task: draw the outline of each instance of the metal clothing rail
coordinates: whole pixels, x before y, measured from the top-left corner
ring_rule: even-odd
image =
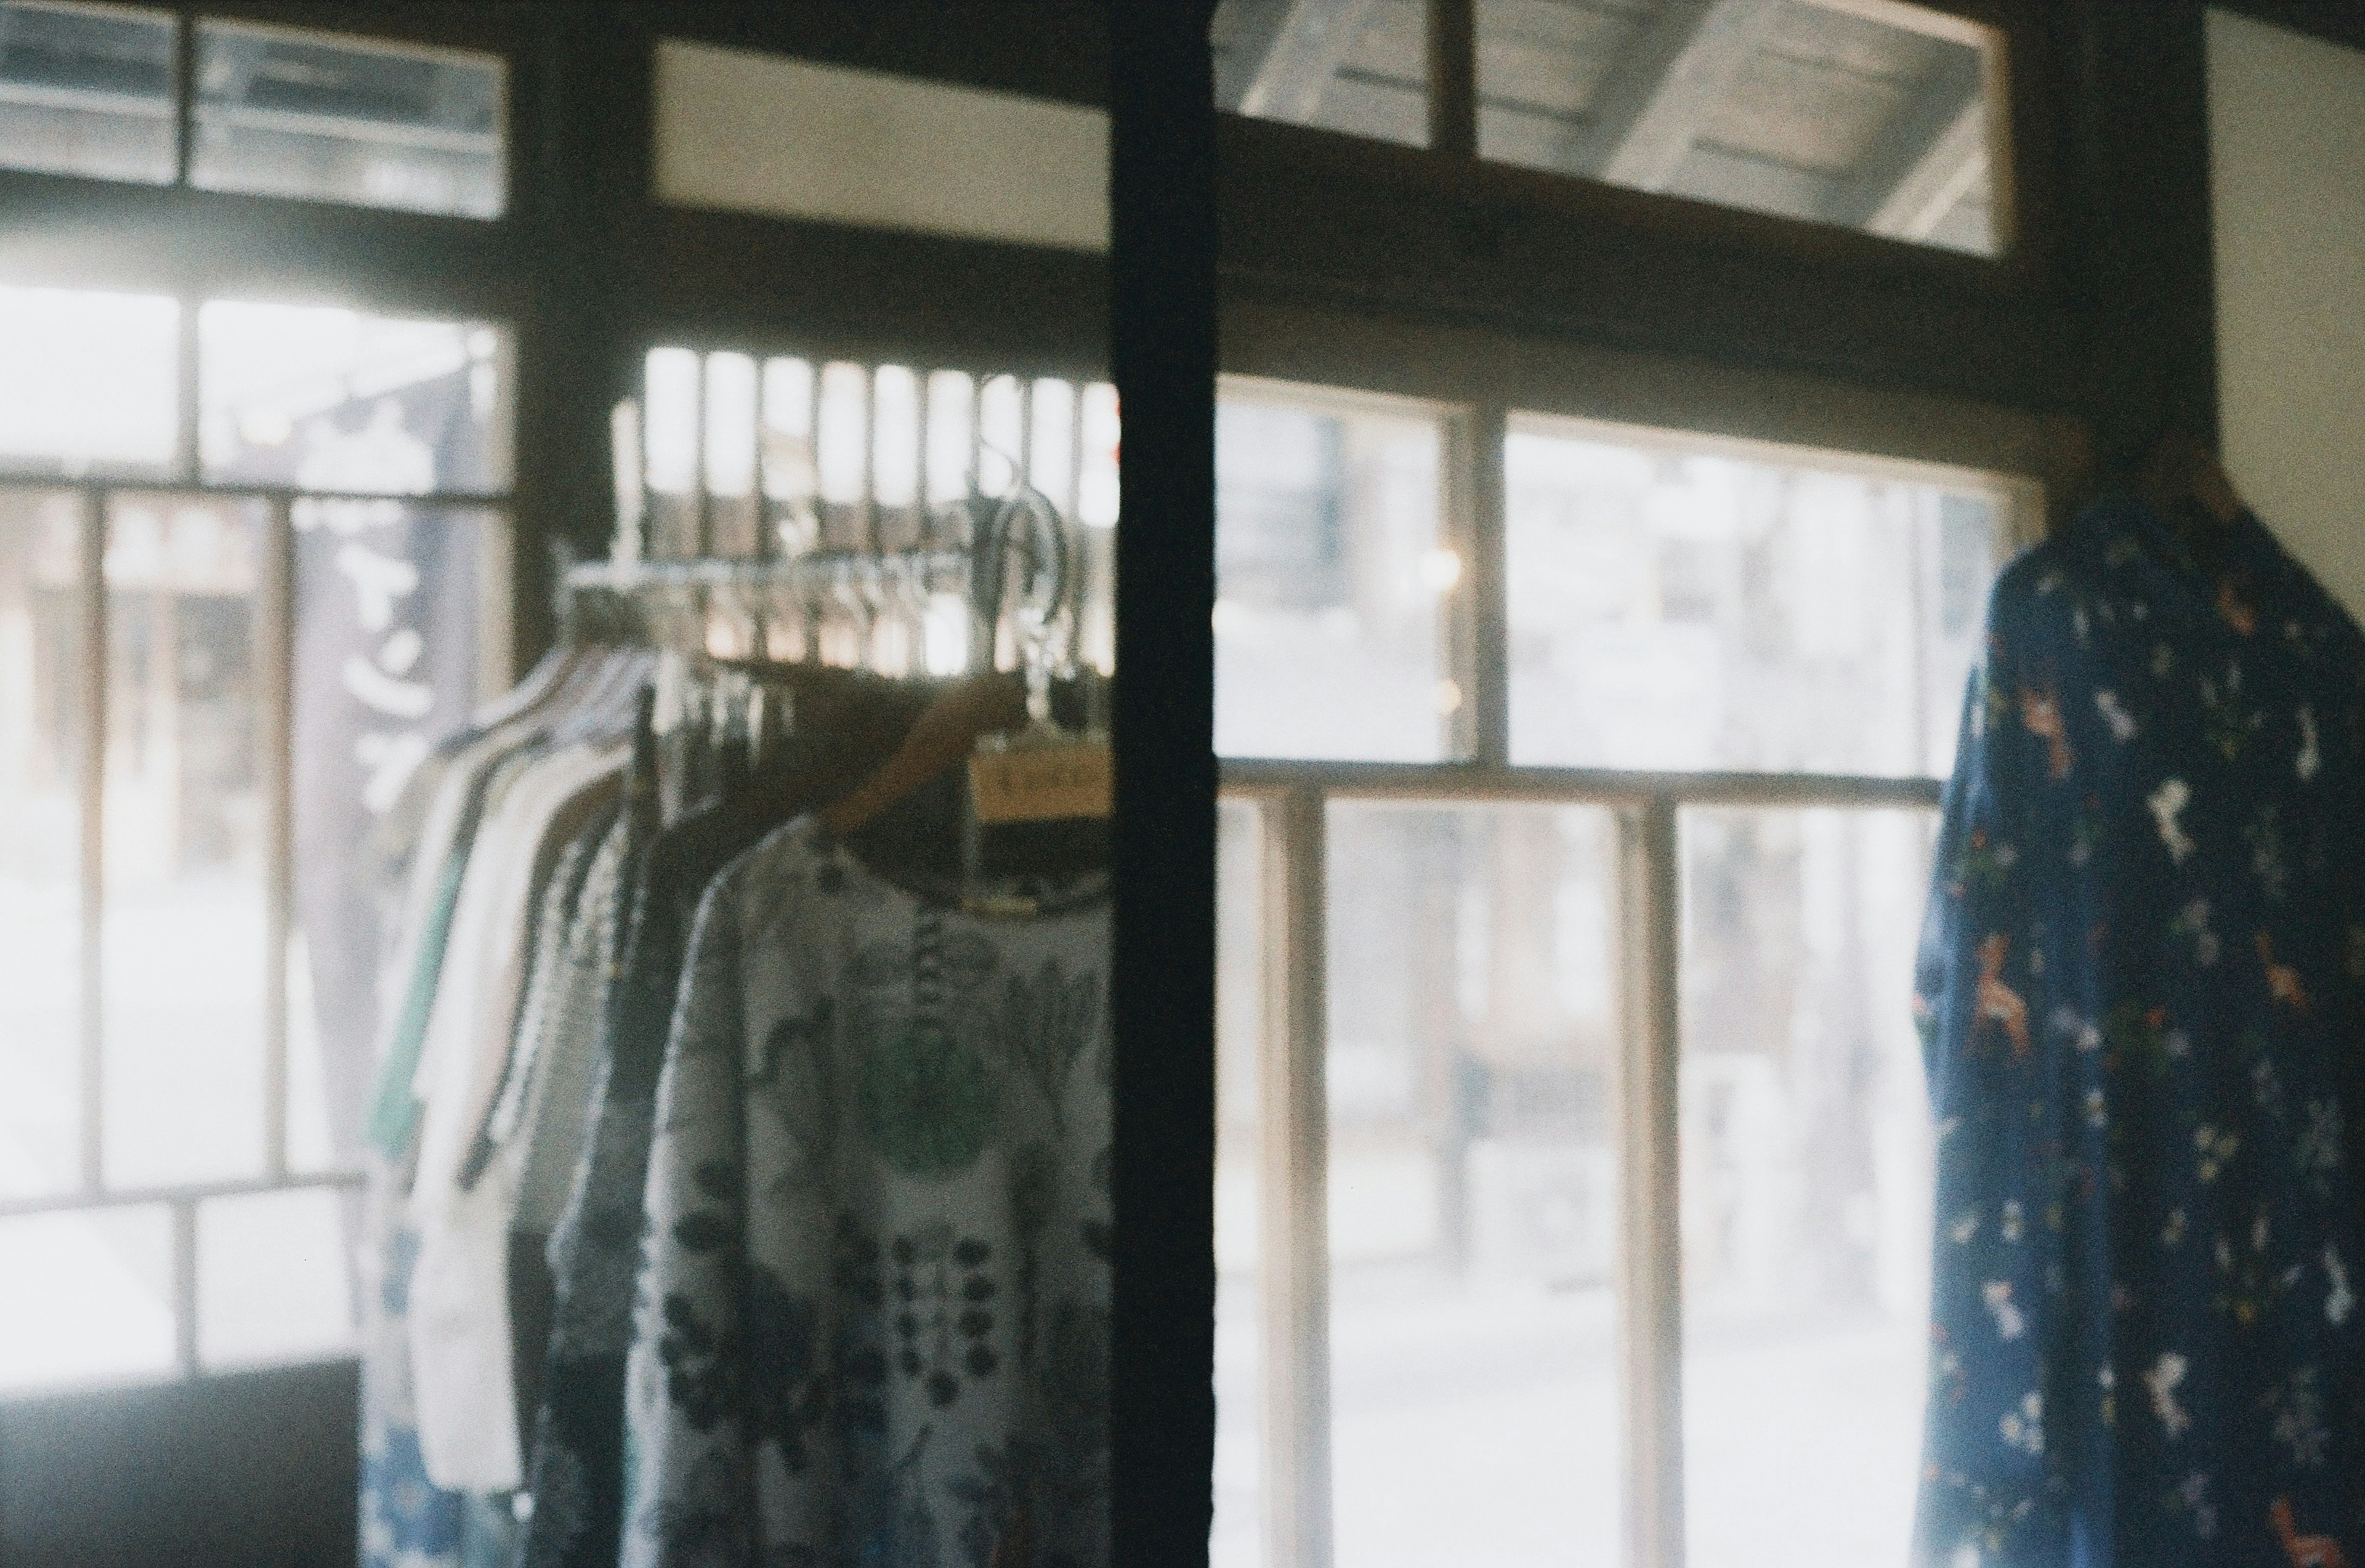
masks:
[[[823,590],[866,585],[894,572],[962,571],[972,564],[972,553],[965,549],[940,548],[897,552],[818,552],[783,559],[757,560],[714,559],[581,562],[566,566],[561,581],[568,591],[587,589],[625,593],[652,589]]]

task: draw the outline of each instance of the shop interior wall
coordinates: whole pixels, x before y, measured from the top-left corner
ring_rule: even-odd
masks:
[[[2222,9],[2211,12],[2208,29],[2218,355],[2223,439],[2229,472],[2259,515],[2355,614],[2365,614],[2365,51]]]

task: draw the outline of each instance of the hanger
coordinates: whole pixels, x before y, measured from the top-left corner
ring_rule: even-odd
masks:
[[[972,586],[973,655],[981,648],[989,656],[971,663],[983,668],[950,686],[923,711],[898,749],[854,790],[819,812],[824,823],[841,837],[857,830],[977,751],[981,740],[992,734],[1048,725],[1049,631],[1070,597],[1070,558],[1059,513],[1040,492],[1028,486],[998,507],[978,546]],[[999,621],[1014,529],[1023,521],[1030,527],[1032,551],[1017,611],[1022,626],[1023,675],[995,671],[990,666],[993,631]]]

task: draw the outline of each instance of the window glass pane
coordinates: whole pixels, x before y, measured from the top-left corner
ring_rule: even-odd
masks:
[[[1120,438],[1119,407],[1115,386],[1106,383],[1092,383],[1083,389],[1081,418],[1082,464],[1078,507],[1081,521],[1090,528],[1107,529],[1116,524],[1118,510],[1118,459]]]
[[[646,538],[648,554],[656,560],[696,557],[702,549],[700,511],[703,379],[701,356],[686,347],[658,347],[646,353],[644,368],[646,458],[645,476],[649,493]]]
[[[870,491],[875,506],[878,546],[888,551],[918,548],[926,533],[920,482],[924,453],[920,377],[908,366],[887,364],[879,366],[873,379],[870,465]]]
[[[1216,1380],[1217,1426],[1214,1471],[1215,1509],[1210,1546],[1211,1568],[1258,1568],[1265,1561],[1261,1384],[1265,1320],[1261,1300],[1263,1034],[1265,1023],[1262,812],[1251,803],[1226,801],[1218,815],[1217,1148],[1215,1241],[1217,1267]]]
[[[199,312],[201,450],[207,480],[364,493],[499,492],[510,485],[511,376],[505,332],[480,322],[386,318],[341,308],[211,300]]]
[[[499,216],[506,199],[506,76],[504,62],[491,54],[418,47],[323,33],[211,20],[198,22],[191,183],[199,187],[479,218]]]
[[[1121,436],[1118,400],[1113,385],[1092,382],[1082,390],[1079,417],[1080,467],[1076,516],[1084,528],[1080,540],[1084,592],[1078,633],[1079,656],[1105,675],[1115,673],[1115,530],[1119,507],[1118,459]]]
[[[1028,481],[1066,515],[1073,516],[1077,426],[1075,385],[1068,381],[1045,377],[1033,382]]]
[[[825,364],[820,373],[816,442],[822,546],[835,550],[867,550],[873,544],[869,530],[869,384],[866,367],[845,361]]]
[[[1017,482],[1023,459],[1024,396],[1021,385],[1014,376],[998,375],[987,379],[980,389],[978,483],[986,495],[998,497],[1007,494]]]
[[[1415,146],[1428,145],[1427,0],[1221,0],[1215,11],[1210,35],[1218,108],[1250,117],[1290,122]]]
[[[153,1377],[174,1370],[175,1338],[171,1296],[171,1245],[168,1215],[161,1206],[59,1213],[0,1219],[0,1395]]]
[[[172,466],[176,441],[178,303],[171,297],[0,286],[0,467],[75,477],[93,472],[159,473]]]
[[[717,556],[751,557],[760,553],[758,503],[757,498],[758,370],[754,357],[731,352],[706,355],[703,387],[703,480],[708,498],[706,553]]]
[[[765,363],[762,386],[763,430],[761,439],[762,485],[770,532],[770,547],[781,555],[794,556],[813,549],[818,540],[818,517],[814,507],[819,489],[813,442],[814,381],[812,364],[801,358],[772,358]],[[931,420],[938,420],[942,392],[936,388],[943,375],[932,378]],[[656,364],[653,354],[650,361],[653,388]]]
[[[1682,1058],[1679,1081],[1687,1562],[1696,1568],[1797,1568],[1905,1562],[1919,1473],[1932,1193],[1930,1127],[1911,1000],[1912,952],[1928,878],[1933,821],[1925,812],[1694,810],[1683,813]]]
[[[1223,756],[1427,761],[1446,756],[1461,696],[1442,665],[1442,629],[1463,577],[1460,559],[1440,543],[1440,424],[1431,416],[1272,394],[1233,391],[1224,397],[1217,412],[1216,745]]]
[[[14,3],[0,4],[0,166],[117,180],[165,184],[175,178],[175,129],[173,105],[174,20],[170,14],[97,6]]]
[[[1876,7],[1816,0],[1722,0],[1644,6],[1607,0],[1476,0],[1480,154],[1634,188],[1841,226],[1985,256],[2005,250],[2009,224],[1995,207],[2004,117],[1996,35],[1936,9],[1884,0]]]
[[[23,1196],[69,1188],[81,1173],[78,1132],[81,945],[82,760],[87,734],[83,668],[82,501],[71,493],[0,490],[0,1196]]]
[[[198,1361],[206,1367],[216,1368],[325,1356],[351,1350],[353,1335],[351,1271],[344,1255],[342,1200],[336,1191],[313,1189],[211,1200],[198,1205],[196,1226]]]
[[[1967,676],[1979,647],[1987,589],[2008,546],[2010,509],[2001,487],[1891,476],[1802,453],[1795,458],[1626,431],[1518,418],[1506,444],[1512,752],[1516,763],[1639,768],[1778,770],[1942,776],[1948,772]]]
[[[265,921],[259,594],[265,523],[261,505],[171,495],[132,495],[115,499],[106,521],[107,722],[101,1006],[105,1038],[105,1173],[112,1184],[141,1184],[252,1175],[262,1170]]]
[[[1611,1565],[1620,1562],[1620,1428],[1616,1285],[1619,1186],[1613,1125],[1617,1012],[1611,816],[1592,808],[1408,808],[1337,804],[1328,811],[1328,1203],[1336,1561],[1361,1568],[1431,1568],[1440,1563]]]
[[[299,501],[294,509],[293,801],[294,902],[289,966],[291,1162],[301,1170],[357,1164],[378,1013],[375,966],[387,936],[374,888],[385,885],[381,824],[434,743],[465,724],[480,686],[483,599],[504,581],[498,566],[507,532],[498,513],[388,500]]]

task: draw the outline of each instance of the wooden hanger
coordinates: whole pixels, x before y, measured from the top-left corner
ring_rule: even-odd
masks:
[[[856,789],[817,813],[831,832],[842,837],[855,832],[972,753],[982,735],[1016,727],[1026,720],[1025,689],[1018,675],[993,671],[958,681],[936,697],[920,715],[896,751]]]

